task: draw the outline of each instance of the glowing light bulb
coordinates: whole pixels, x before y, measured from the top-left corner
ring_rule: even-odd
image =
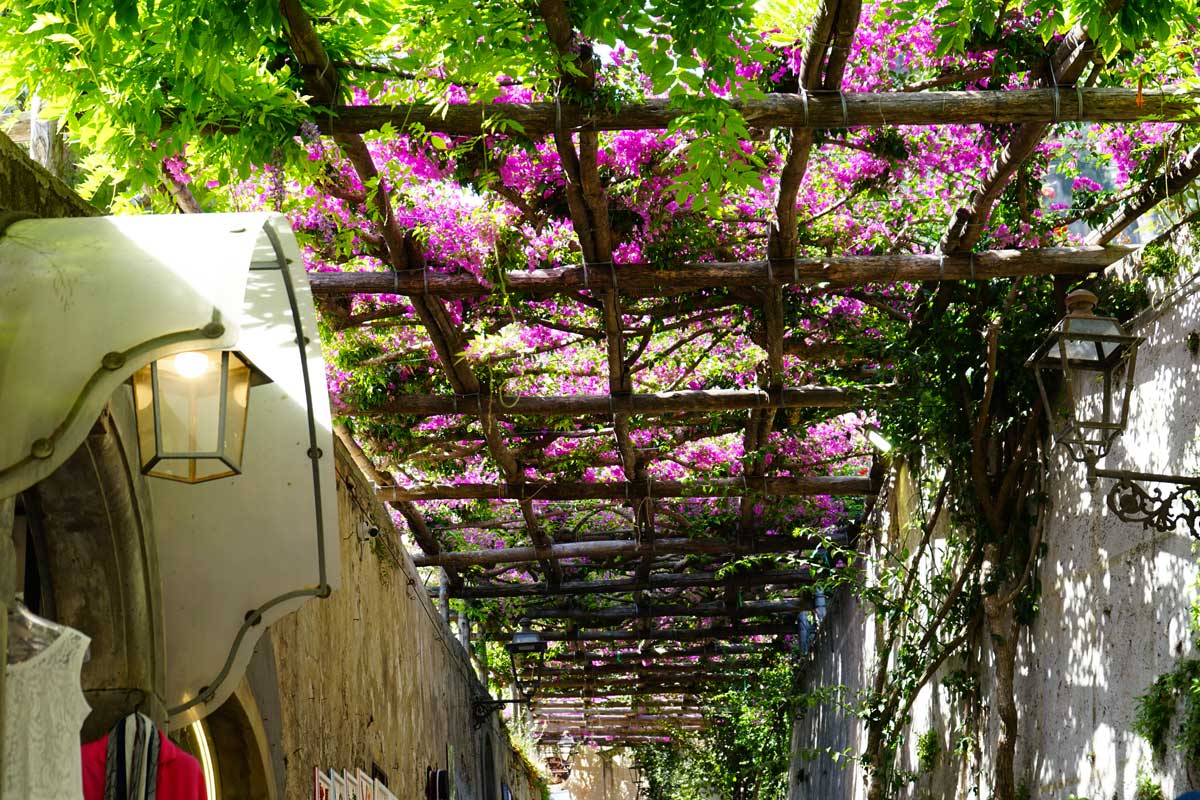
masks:
[[[182,377],[189,380],[198,378],[209,370],[209,358],[204,352],[183,352],[174,356],[173,363],[174,370]]]

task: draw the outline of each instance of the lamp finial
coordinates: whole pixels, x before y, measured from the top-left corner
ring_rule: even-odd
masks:
[[[1094,316],[1093,310],[1098,301],[1097,295],[1085,289],[1077,289],[1067,294],[1065,300],[1068,313],[1073,316]]]

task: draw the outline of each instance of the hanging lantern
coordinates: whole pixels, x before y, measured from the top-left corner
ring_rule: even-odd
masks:
[[[176,354],[152,363],[133,375],[133,386],[142,472],[147,475],[193,484],[241,474],[249,395],[253,372],[249,364],[236,353],[225,351],[191,351]]]
[[[1113,440],[1126,427],[1133,381],[1137,347],[1144,338],[1128,334],[1116,318],[1096,316],[1092,310],[1098,300],[1094,294],[1084,289],[1069,293],[1066,299],[1068,314],[1054,329],[1047,340],[1025,363],[1033,369],[1053,435],[1054,444],[1065,443],[1076,461],[1093,464],[1106,454]],[[1062,374],[1062,391],[1061,403],[1052,403],[1045,376],[1047,372]]]
[[[521,629],[513,633],[511,641],[505,645],[509,653],[514,686],[519,694],[531,698],[536,694],[540,686],[541,672],[548,644],[538,631],[532,630],[528,619],[521,619],[520,623]],[[532,680],[528,682],[522,680],[517,662],[519,656],[526,661],[536,655],[536,660],[533,664],[533,673]]]
[[[557,746],[558,755],[569,772],[572,763],[576,745],[576,741],[568,731],[561,736]]]

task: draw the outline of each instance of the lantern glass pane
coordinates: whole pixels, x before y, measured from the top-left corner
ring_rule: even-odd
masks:
[[[155,364],[155,391],[158,408],[158,432],[160,453],[165,456],[185,456],[203,453],[217,453],[220,442],[221,383],[221,353],[217,351],[180,353],[161,360]]]
[[[132,379],[134,402],[141,467],[143,472],[147,472],[154,462],[157,454],[154,419],[151,367],[146,366],[135,373]]]
[[[1114,319],[1099,317],[1068,317],[1064,322],[1062,335],[1066,342],[1068,358],[1073,361],[1082,361],[1098,363],[1103,362],[1124,345],[1120,338],[1126,335]],[[1078,338],[1080,334],[1091,337],[1117,337],[1100,341]]]
[[[240,473],[243,456],[249,393],[252,374],[250,367],[235,353],[230,353],[228,360],[228,375],[226,389],[226,408],[224,450],[225,461],[232,468]]]
[[[196,351],[169,356],[135,373],[133,384],[142,470],[146,475],[193,483],[235,475],[241,471],[252,368],[236,354],[218,351]]]

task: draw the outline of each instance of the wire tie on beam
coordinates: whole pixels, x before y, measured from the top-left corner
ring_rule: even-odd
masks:
[[[939,281],[945,281],[945,253],[939,253]]]
[[[792,258],[793,264],[793,283],[798,285],[801,282],[799,281],[798,266],[799,259],[795,254]]]
[[[773,271],[772,259],[768,256],[766,261],[768,276],[768,285],[773,286],[775,282]]]
[[[588,263],[585,257],[582,264],[583,270],[583,288],[588,291],[589,288],[589,280]]]
[[[422,271],[424,287],[424,292],[427,297],[429,295],[428,272],[428,268],[427,264],[422,266]]]
[[[846,100],[844,92],[839,90],[839,96],[841,104],[843,119],[843,128],[849,128],[848,112]]]
[[[1054,92],[1053,97],[1053,105],[1052,124],[1058,123],[1060,115],[1060,91],[1054,70],[1053,57],[1051,56],[1048,61],[1048,70],[1051,77]]]
[[[800,96],[802,104],[804,119],[803,125],[806,129],[810,127],[809,109],[808,98],[808,94],[805,88],[801,86],[800,91]]]
[[[1078,120],[1082,122],[1084,118],[1084,100],[1082,87],[1076,84],[1075,89],[1077,97],[1078,109]]]

